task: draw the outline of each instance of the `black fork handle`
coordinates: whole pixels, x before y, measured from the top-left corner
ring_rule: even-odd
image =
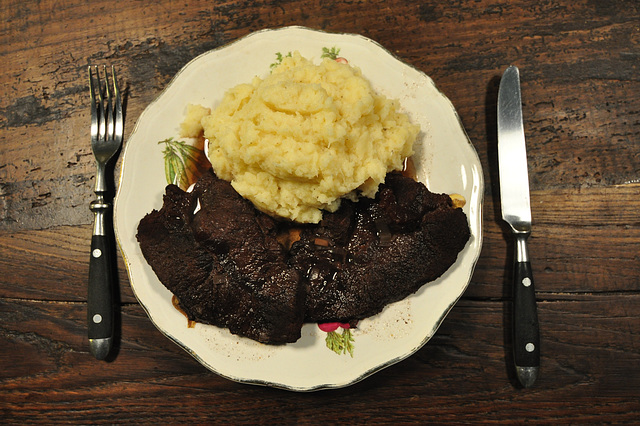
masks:
[[[105,230],[104,214],[111,209],[109,204],[99,201],[92,203],[91,208],[95,214],[95,220],[94,233],[92,237],[89,267],[89,276],[87,302],[88,335],[91,353],[98,359],[105,359],[111,351],[113,341],[114,325],[113,286],[113,269],[111,252],[112,242]]]

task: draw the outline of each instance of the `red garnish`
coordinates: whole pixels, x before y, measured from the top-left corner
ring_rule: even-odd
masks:
[[[334,322],[330,322],[332,323],[319,323],[318,326],[321,330],[328,333],[337,330],[338,328],[349,329],[351,328],[350,324],[346,323]]]

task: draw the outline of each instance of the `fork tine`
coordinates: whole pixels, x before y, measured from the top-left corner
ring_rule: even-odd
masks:
[[[94,83],[92,68],[91,66],[88,67],[89,85],[90,89],[91,111],[91,135],[92,141],[96,139],[98,135],[98,117],[96,97],[96,89]]]
[[[106,65],[104,64],[102,73],[98,66],[89,66],[88,70],[91,101],[91,130],[92,148],[97,157],[98,161],[106,161],[116,153],[123,139],[124,127],[124,121],[121,95],[118,86],[115,66],[111,65],[111,76]]]
[[[113,138],[114,125],[112,96],[109,82],[109,78],[106,65],[103,68],[104,74],[105,100],[106,104],[105,115],[106,126],[105,139],[108,140],[112,140]]]
[[[115,115],[114,122],[115,120],[114,133],[114,137],[121,140],[123,136],[123,117],[122,104],[120,92],[118,88],[115,67],[112,65],[113,90],[115,98]]]
[[[100,73],[98,66],[95,66],[97,87],[96,96],[98,124],[98,140],[104,140],[106,135],[106,120],[104,108],[103,97],[103,90]]]

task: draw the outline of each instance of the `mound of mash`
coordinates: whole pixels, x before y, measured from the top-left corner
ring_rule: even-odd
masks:
[[[295,51],[290,57],[286,57],[265,79],[255,77],[251,83],[239,85],[227,91],[219,105],[213,110],[191,104],[181,128],[181,137],[196,137],[202,135],[209,140],[208,156],[217,176],[230,182],[236,191],[266,213],[304,223],[318,223],[322,217],[322,210],[337,211],[342,197],[356,198],[360,195],[373,198],[388,172],[402,169],[404,159],[414,153],[412,147],[419,131],[399,109],[399,103],[376,93],[358,68],[326,58],[318,66]]]

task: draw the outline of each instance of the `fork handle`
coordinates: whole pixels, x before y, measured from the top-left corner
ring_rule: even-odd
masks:
[[[98,359],[105,359],[111,350],[114,328],[113,283],[111,256],[111,246],[109,238],[105,231],[104,214],[109,208],[109,204],[102,202],[94,202],[91,207],[95,214],[96,221],[91,242],[91,249],[89,267],[89,276],[87,302],[88,335],[91,353]]]

